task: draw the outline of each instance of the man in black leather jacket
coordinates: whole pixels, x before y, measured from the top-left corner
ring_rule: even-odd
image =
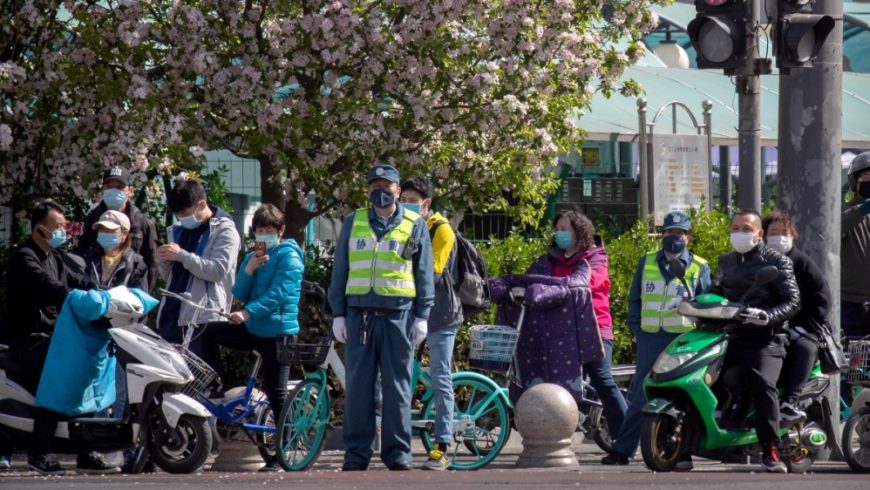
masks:
[[[746,311],[747,319],[729,332],[729,345],[725,363],[729,366],[741,365],[745,369],[756,408],[756,430],[763,449],[762,466],[765,471],[786,472],[786,466],[780,461],[776,446],[778,442],[779,408],[776,386],[786,352],[786,337],[787,321],[800,311],[800,296],[790,259],[764,244],[761,218],[757,212],[743,210],[734,216],[731,225],[731,244],[735,250],[721,256],[713,280],[712,292],[734,301],[741,301],[749,307]],[[776,266],[780,272],[776,280],[751,289],[757,270],[769,265]]]

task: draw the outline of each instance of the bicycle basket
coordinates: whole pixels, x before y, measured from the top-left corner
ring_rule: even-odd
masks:
[[[323,364],[328,354],[331,343],[331,338],[326,336],[316,337],[313,343],[278,342],[277,353],[278,362],[284,364],[291,364],[307,366],[319,366]]]
[[[508,371],[517,343],[519,334],[515,328],[499,325],[475,325],[470,328],[470,341],[469,366],[480,369],[495,371]]]
[[[195,379],[183,387],[181,392],[196,399],[197,395],[203,394],[206,390],[218,376],[216,372],[204,361],[188,349],[180,345],[175,345],[177,351],[181,354],[192,374]]]
[[[870,341],[866,340],[850,340],[848,346],[848,351],[849,367],[845,378],[847,383],[866,387],[870,387]]]

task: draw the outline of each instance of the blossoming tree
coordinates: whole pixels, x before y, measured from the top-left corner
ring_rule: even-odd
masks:
[[[62,58],[65,76],[52,94],[64,108],[64,96],[75,99],[67,119],[76,117],[78,138],[52,140],[43,154],[24,151],[45,131],[27,134],[38,123],[20,124],[21,120],[41,118],[26,107],[26,93],[14,103],[23,105],[0,121],[0,149],[16,155],[4,161],[4,182],[19,181],[40,163],[53,169],[60,161],[72,168],[58,175],[57,185],[72,185],[75,193],[87,191],[70,176],[87,174],[87,168],[125,159],[155,172],[175,171],[173,165],[188,166],[201,158],[202,148],[223,148],[260,162],[263,201],[279,204],[287,212],[290,235],[298,236],[310,217],[364,203],[364,171],[375,162],[391,161],[407,175],[428,172],[456,210],[505,208],[507,195],[523,203],[540,203],[545,192],[554,188],[551,170],[557,155],[582,141],[582,132],[569,118],[587,105],[595,90],[633,92],[637,86],[616,79],[643,52],[639,39],[656,22],[646,0],[425,0],[176,1],[154,0],[140,2],[106,1],[95,5],[67,2],[73,33],[63,46],[40,56]],[[0,89],[4,94],[25,74],[49,81],[52,61],[25,67],[17,60],[0,63]],[[540,218],[538,211],[519,216],[530,222]],[[50,132],[65,127],[55,120]]]

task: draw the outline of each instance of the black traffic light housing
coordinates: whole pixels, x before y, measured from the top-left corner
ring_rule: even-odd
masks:
[[[697,54],[696,59],[699,68],[719,68],[724,69],[726,74],[735,74],[747,69],[746,34],[748,12],[746,0],[695,0],[696,16],[687,27],[688,34]]]
[[[782,73],[787,74],[791,68],[813,67],[813,63],[828,35],[835,28],[835,22],[832,16],[827,15],[811,14],[814,0],[779,0],[777,7],[777,17],[775,31],[775,37],[776,63]]]

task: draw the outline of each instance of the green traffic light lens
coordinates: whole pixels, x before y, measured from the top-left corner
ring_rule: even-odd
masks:
[[[708,19],[700,28],[698,34],[698,51],[701,56],[713,63],[721,63],[726,61],[731,58],[734,50],[734,45],[730,31],[726,25]]]

